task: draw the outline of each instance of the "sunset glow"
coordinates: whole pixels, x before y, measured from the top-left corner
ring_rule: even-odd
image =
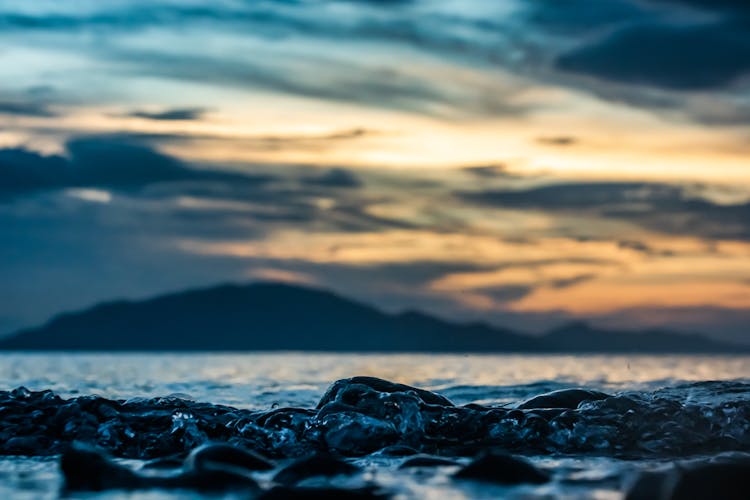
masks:
[[[534,330],[583,317],[627,328],[691,325],[698,331],[744,340],[750,305],[750,42],[727,8],[689,1],[625,0],[587,4],[592,20],[585,27],[552,2],[441,2],[428,0],[395,2],[341,1],[324,2],[151,2],[147,7],[132,0],[61,2],[6,1],[0,11],[3,81],[0,91],[0,237],[5,241],[0,268],[4,276],[0,332],[40,321],[61,310],[116,297],[141,297],[177,288],[226,281],[265,280],[300,283],[328,288],[390,310],[421,309],[452,318],[481,320]],[[636,60],[629,42],[640,30],[663,25],[665,32],[705,30],[706,50],[728,30],[737,29],[736,60],[728,56],[720,65],[696,49],[691,70],[658,61],[660,50],[676,40],[656,37]],[[96,280],[72,297],[68,288]]]

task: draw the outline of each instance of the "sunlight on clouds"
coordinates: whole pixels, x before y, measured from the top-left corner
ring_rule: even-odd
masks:
[[[457,292],[474,289],[480,290],[484,288],[515,285],[542,286],[546,285],[558,287],[554,284],[570,281],[574,283],[579,279],[616,273],[622,264],[611,262],[579,263],[573,262],[560,263],[547,262],[542,262],[538,264],[521,268],[511,267],[488,272],[475,272],[450,274],[432,282],[429,286],[432,290]],[[568,287],[558,286],[562,288]]]
[[[312,285],[317,283],[317,280],[311,275],[304,273],[272,268],[260,268],[247,270],[246,277],[254,280],[278,282],[297,284]]]
[[[112,199],[111,193],[107,191],[97,189],[85,188],[73,188],[64,190],[67,196],[88,202],[97,203],[104,203],[102,204],[110,203]]]
[[[217,255],[250,258],[296,259],[320,263],[374,264],[400,262],[467,262],[476,264],[525,263],[549,259],[566,259],[607,258],[614,247],[611,242],[596,242],[580,243],[562,238],[545,240],[541,242],[521,242],[505,241],[495,236],[487,236],[462,233],[439,233],[416,230],[398,230],[379,233],[311,233],[296,231],[278,231],[262,240],[254,241],[218,241],[182,240],[177,243],[179,248],[187,252],[205,255]]]
[[[3,5],[0,60],[6,85],[0,91],[0,203],[10,235],[22,241],[33,232],[71,262],[87,252],[110,255],[99,246],[121,250],[120,237],[135,246],[126,256],[150,262],[157,247],[171,250],[177,277],[196,272],[195,282],[241,278],[313,284],[349,292],[359,287],[341,276],[367,268],[411,269],[412,277],[386,273],[375,287],[385,308],[406,297],[429,297],[427,307],[460,306],[454,310],[492,319],[495,312],[597,314],[637,307],[750,307],[750,167],[748,70],[743,51],[721,51],[733,71],[708,86],[699,77],[717,78],[714,59],[692,58],[690,71],[675,71],[655,60],[670,50],[641,51],[637,38],[621,51],[573,70],[561,66],[565,54],[580,49],[611,51],[608,34],[666,25],[666,37],[681,27],[664,21],[686,14],[673,2],[591,2],[585,19],[549,2],[510,0],[276,2],[155,0],[146,8],[133,0],[60,2],[12,0]],[[103,299],[119,281],[143,279],[143,291],[163,288],[162,277],[129,275],[101,283]],[[706,22],[719,22],[731,2],[694,2]],[[67,250],[68,227],[93,232],[92,242]],[[38,272],[42,247],[32,238],[25,273]],[[746,33],[719,24],[740,41]],[[137,249],[133,234],[150,243]],[[54,212],[55,222],[33,217]]]
[[[676,238],[670,252],[659,253],[659,246],[671,243],[669,239],[655,242],[648,252],[612,241],[584,241],[562,238],[549,238],[523,242],[503,241],[494,237],[449,233],[392,231],[383,233],[347,234],[305,234],[297,232],[280,232],[263,241],[223,242],[184,240],[178,245],[184,251],[206,255],[360,265],[418,262],[459,262],[487,266],[490,270],[446,274],[426,285],[426,291],[448,297],[466,307],[477,310],[496,310],[500,307],[522,312],[560,310],[577,314],[593,314],[640,306],[695,306],[720,303],[727,307],[750,307],[750,285],[740,280],[750,280],[750,243],[726,242],[726,252],[708,251],[699,240]],[[493,298],[493,290],[512,289],[519,286],[528,287],[529,293],[521,297]]]
[[[750,308],[750,285],[741,283],[720,281],[701,281],[685,277],[678,282],[658,282],[645,279],[638,282],[621,282],[615,279],[584,283],[566,290],[562,293],[548,288],[539,288],[529,295],[510,305],[509,309],[522,312],[558,310],[576,314],[599,314],[634,307],[673,307],[704,306],[716,304],[729,308]]]

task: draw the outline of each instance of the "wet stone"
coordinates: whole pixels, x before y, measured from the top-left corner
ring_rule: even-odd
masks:
[[[389,494],[375,487],[367,487],[346,489],[342,488],[328,487],[297,487],[277,486],[264,493],[257,498],[260,500],[328,500],[334,499],[341,500],[369,500],[384,499],[391,498]]]
[[[409,446],[401,445],[391,445],[383,448],[376,453],[381,456],[388,457],[400,457],[416,455],[419,451]]]
[[[421,401],[427,404],[442,406],[454,406],[447,398],[432,392],[402,384],[395,383],[374,377],[359,376],[337,381],[331,386],[321,399],[317,407],[319,409],[329,402],[341,398],[351,398],[351,387],[358,385],[366,387],[378,393],[406,393],[411,392],[418,396]],[[350,401],[350,403],[356,403],[356,401]]]
[[[558,408],[577,409],[582,402],[589,401],[596,401],[608,398],[610,396],[602,392],[584,389],[563,389],[536,396],[518,405],[518,409],[535,409]]]
[[[547,473],[537,468],[525,460],[515,456],[493,452],[489,452],[480,456],[454,474],[456,479],[469,479],[500,484],[522,484],[527,483],[538,484],[547,483],[551,479]]]
[[[642,394],[623,393],[610,397],[596,391],[576,390],[559,391],[534,398],[512,410],[474,405],[458,407],[436,393],[369,377],[355,377],[333,383],[316,408],[286,408],[252,411],[170,397],[121,401],[86,396],[65,400],[48,391],[37,392],[20,389],[0,393],[0,454],[57,455],[75,440],[102,447],[118,458],[152,459],[186,453],[205,443],[227,443],[256,452],[273,460],[295,459],[322,451],[356,458],[374,453],[435,454],[445,456],[474,456],[479,451],[498,447],[511,452],[610,453],[632,456],[693,455],[750,449],[750,402],[740,399],[714,404],[685,404],[666,393]],[[529,408],[552,405],[558,408]]]
[[[697,466],[683,468],[679,470],[676,483],[673,488],[669,500],[707,500],[719,498],[726,500],[736,500],[747,499],[750,495],[750,459],[739,462],[701,464]]]
[[[453,466],[461,465],[457,461],[441,457],[426,455],[418,455],[408,459],[401,464],[399,468],[403,469],[407,468],[426,467]]]
[[[218,468],[225,466],[235,467],[249,471],[262,471],[274,469],[275,464],[270,461],[256,452],[235,446],[231,446],[226,444],[217,443],[215,444],[207,444],[194,449],[187,458],[185,462],[185,466],[193,469]]]
[[[143,475],[113,461],[102,451],[83,445],[75,444],[62,455],[60,463],[65,482],[64,489],[69,492],[86,491],[127,490],[152,489],[186,489],[204,492],[239,490],[258,491],[259,487],[253,478],[248,475],[238,473],[233,469],[209,468],[194,468],[163,476]]]
[[[283,468],[274,476],[273,480],[278,483],[285,484],[293,484],[312,477],[331,477],[341,475],[351,475],[360,472],[360,468],[343,460],[327,454],[318,454],[298,460]]]
[[[397,441],[400,434],[390,422],[381,420],[355,412],[328,414],[316,423],[321,432],[325,449],[347,456],[362,456],[378,450]]]
[[[15,436],[17,437],[12,437],[5,442],[4,448],[11,454],[33,454],[48,445],[48,440],[43,436]]]

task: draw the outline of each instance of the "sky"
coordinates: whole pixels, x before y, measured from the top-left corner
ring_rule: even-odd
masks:
[[[750,302],[750,7],[745,0],[308,0],[69,0],[4,0],[0,12],[0,334],[45,321],[54,314],[118,298],[138,299],[168,292],[226,282],[281,281],[325,288],[392,312],[415,309],[458,321],[481,320],[534,333],[583,318],[603,327],[629,329],[665,327],[749,343]]]

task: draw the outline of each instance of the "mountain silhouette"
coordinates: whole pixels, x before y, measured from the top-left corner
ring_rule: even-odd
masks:
[[[24,330],[0,339],[0,349],[13,350],[160,351],[237,351],[262,350],[452,352],[733,352],[748,349],[698,336],[659,331],[636,333],[598,330],[584,323],[572,323],[537,337],[482,323],[459,324],[446,321],[418,312],[387,314],[371,307],[324,290],[278,283],[255,283],[246,285],[225,285],[170,294],[140,301],[121,301],[102,303],[84,311],[61,314],[40,327]]]

